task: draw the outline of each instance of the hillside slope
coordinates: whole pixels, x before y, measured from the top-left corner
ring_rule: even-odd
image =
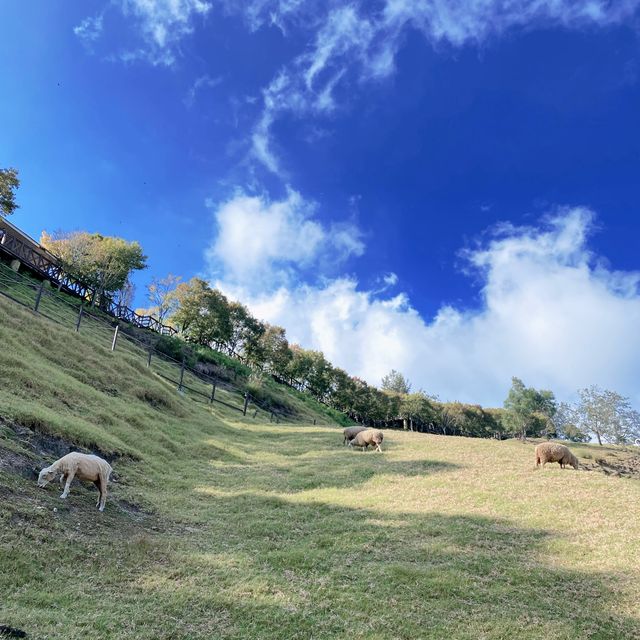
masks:
[[[593,471],[560,470],[557,465],[534,471],[532,444],[385,432],[384,455],[346,450],[336,427],[270,423],[260,414],[254,421],[220,405],[209,407],[184,398],[135,358],[98,348],[87,339],[0,299],[0,623],[23,629],[33,638],[96,639],[254,638],[259,639],[323,638],[640,638],[640,482]],[[95,490],[75,483],[67,501],[60,501],[58,486],[37,490],[33,469],[56,458],[71,446],[81,446],[109,457],[116,473],[104,514],[95,511]],[[578,452],[593,458],[601,454],[597,448],[581,446]]]

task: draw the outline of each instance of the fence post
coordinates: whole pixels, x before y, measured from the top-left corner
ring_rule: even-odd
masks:
[[[248,404],[249,402],[249,396],[248,392],[246,392],[244,398],[243,415],[246,416]]]
[[[258,409],[255,409],[253,416],[253,419],[255,419],[257,415],[258,411]]]
[[[185,357],[183,354],[182,361],[180,375],[180,380],[178,388],[178,391],[181,392],[183,387],[183,382],[185,366]]]
[[[76,327],[75,328],[76,332],[79,332],[80,327],[83,315],[83,305],[80,305],[78,316],[76,323]]]
[[[147,364],[147,368],[150,368],[151,364],[152,354],[152,349],[150,348],[149,350]]]
[[[210,403],[211,405],[214,401],[215,397],[216,386],[216,383],[214,382],[212,385],[212,390],[210,398]]]
[[[316,419],[313,420],[313,425],[316,425]]]
[[[37,314],[38,310],[45,285],[45,283],[43,280],[38,290],[35,302],[34,310]]]
[[[114,334],[112,342],[111,350],[114,351],[117,343],[117,341],[119,330],[119,324],[117,324],[115,328]]]

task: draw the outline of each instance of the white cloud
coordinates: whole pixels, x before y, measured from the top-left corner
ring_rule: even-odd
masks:
[[[81,21],[81,23],[73,29],[74,33],[88,49],[91,49],[93,45],[101,36],[103,29],[103,14],[99,14],[95,16],[88,17]]]
[[[173,66],[179,54],[179,46],[184,37],[193,32],[197,18],[203,18],[212,9],[212,4],[206,0],[114,0],[108,7],[115,6],[122,12],[125,17],[130,18],[142,41],[141,45],[108,56],[108,59],[129,63],[142,60],[157,66]],[[98,18],[88,18],[73,30],[79,35],[86,30],[86,23]],[[102,27],[102,14],[100,18],[100,30]]]
[[[211,3],[204,0],[122,0],[125,15],[132,15],[137,20],[146,44],[147,59],[154,64],[170,66],[175,63],[177,47],[182,39],[193,32],[196,18],[205,16],[212,8]]]
[[[227,281],[251,291],[280,284],[290,284],[294,271],[317,265],[324,265],[329,259],[335,267],[351,255],[361,255],[364,250],[359,231],[353,224],[341,223],[327,227],[314,218],[316,205],[305,200],[295,191],[289,190],[286,199],[273,202],[264,197],[248,195],[241,192],[215,209],[214,213],[217,230],[216,239],[206,254],[211,273],[222,273]]]
[[[253,135],[254,154],[271,172],[280,173],[281,166],[272,148],[271,125],[285,112],[301,115],[329,114],[336,109],[335,89],[342,83],[382,79],[394,73],[396,57],[408,30],[417,30],[435,46],[444,45],[455,47],[480,44],[509,30],[542,26],[560,26],[577,29],[592,26],[602,27],[623,22],[632,17],[640,6],[640,0],[623,0],[617,3],[605,0],[414,0],[386,0],[378,12],[364,3],[348,2],[331,2],[324,13],[307,20],[307,29],[312,30],[310,46],[277,74],[264,92],[264,109]],[[313,2],[273,2],[258,0],[244,6],[245,11],[253,9],[254,25],[265,25],[265,15],[271,10],[281,25],[294,22],[301,13],[308,17]]]
[[[210,88],[214,88],[223,82],[223,78],[219,76],[219,77],[212,78],[207,74],[206,74],[197,78],[189,89],[183,103],[188,107],[192,107],[194,104],[197,96],[203,89]]]
[[[538,228],[502,227],[490,242],[466,254],[470,265],[481,275],[481,306],[471,311],[443,305],[433,319],[424,320],[403,294],[382,300],[376,291],[361,291],[353,278],[339,278],[320,285],[284,285],[263,294],[223,277],[219,284],[229,295],[247,302],[257,316],[285,327],[290,339],[308,348],[321,349],[334,364],[375,384],[392,368],[403,371],[415,385],[446,399],[455,399],[492,406],[501,405],[514,374],[524,379],[527,384],[551,389],[564,398],[590,383],[618,390],[640,405],[637,383],[640,373],[640,272],[614,272],[590,253],[587,242],[593,227],[593,213],[585,208],[562,209]]]
[[[391,272],[383,276],[383,281],[386,286],[389,287],[395,286],[398,282],[398,275],[393,272]]]

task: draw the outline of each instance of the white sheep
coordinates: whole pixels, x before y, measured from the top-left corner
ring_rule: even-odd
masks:
[[[351,447],[361,447],[363,452],[371,444],[377,451],[382,452],[381,445],[384,437],[382,431],[373,429],[367,429],[358,433],[349,441],[348,446]]]
[[[104,510],[107,493],[107,485],[112,468],[106,460],[94,455],[73,452],[64,456],[40,472],[38,482],[39,487],[45,487],[60,473],[60,484],[65,483],[61,498],[66,499],[69,493],[71,483],[75,476],[82,480],[92,481],[98,489],[100,494],[96,505],[100,511]]]

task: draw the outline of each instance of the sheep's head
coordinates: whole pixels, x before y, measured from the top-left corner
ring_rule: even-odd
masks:
[[[56,475],[56,471],[50,467],[46,467],[40,471],[38,479],[38,487],[44,488],[54,479]]]

